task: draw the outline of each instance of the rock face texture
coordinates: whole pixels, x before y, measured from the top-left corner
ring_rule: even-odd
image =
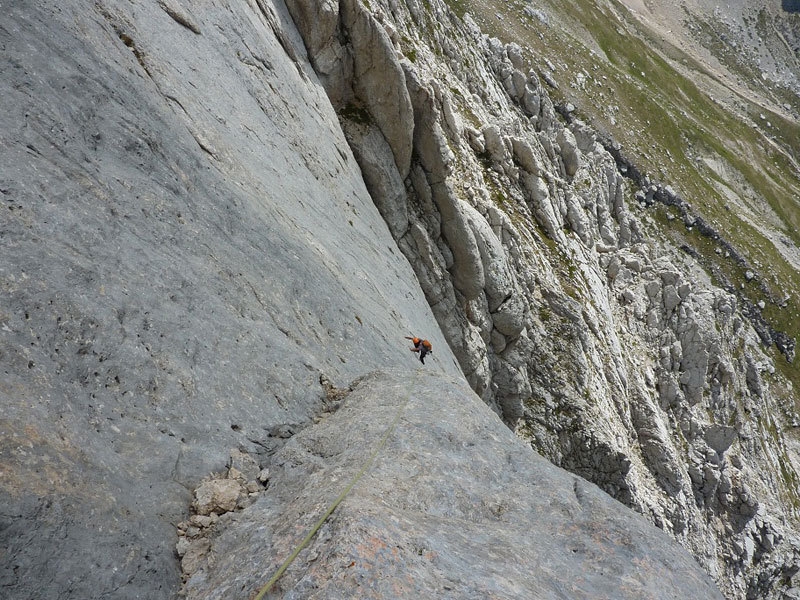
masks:
[[[336,412],[292,438],[273,458],[269,488],[256,502],[242,511],[226,514],[222,523],[194,545],[207,545],[203,559],[193,562],[184,591],[187,598],[245,598],[262,587],[324,511],[360,470],[367,456],[378,449],[374,463],[267,597],[300,598],[616,598],[620,599],[723,598],[696,562],[679,546],[589,482],[557,468],[520,443],[462,381],[439,376],[398,372],[372,374],[360,382]],[[536,522],[534,532],[519,525]]]
[[[306,478],[344,480],[400,399],[398,376],[373,378],[319,425],[300,431],[341,404],[344,385],[375,369],[400,369],[416,394],[390,450],[401,460],[381,463],[283,584],[288,598],[343,593],[359,585],[377,597],[418,596],[415,574],[448,597],[525,596],[535,583],[542,597],[668,597],[718,597],[683,554],[635,515],[575,476],[586,478],[666,532],[691,552],[729,598],[779,598],[797,596],[800,547],[797,538],[798,478],[781,428],[790,418],[795,394],[778,374],[737,297],[715,287],[693,258],[660,238],[590,126],[562,123],[536,73],[535,56],[484,35],[469,17],[459,18],[440,0],[190,2],[105,0],[91,4],[30,0],[3,4],[0,151],[0,432],[0,588],[8,598],[165,598],[177,594],[184,570],[187,593],[199,598],[230,591],[247,597],[328,499],[311,491],[294,505],[289,490]],[[428,336],[435,349],[425,368],[441,378],[421,381],[403,335]],[[394,594],[368,565],[394,572],[402,588]],[[471,558],[492,538],[496,554],[479,565]],[[572,475],[548,467],[523,442]],[[497,417],[464,391],[463,380]],[[393,483],[410,492],[404,498],[391,495]]]
[[[577,120],[563,124],[539,79],[537,59],[515,44],[505,44],[482,33],[470,16],[456,17],[444,2],[385,2],[325,4],[326,19],[306,19],[312,3],[295,0],[287,3],[339,115],[350,142],[368,181],[383,179],[369,189],[420,282],[433,311],[473,390],[525,439],[556,464],[589,479],[616,498],[644,514],[690,549],[730,597],[777,597],[793,592],[800,563],[796,505],[799,494],[795,463],[781,431],[794,420],[795,396],[790,383],[779,376],[764,346],[775,341],[762,332],[754,311],[730,293],[715,287],[691,255],[658,235],[656,225],[631,198],[635,190],[629,188],[615,161],[589,126]],[[409,143],[406,135],[394,139],[382,124],[385,101],[362,90],[396,90],[398,67],[358,71],[354,58],[374,44],[377,37],[393,45],[413,109],[414,133],[410,171],[392,159]],[[338,25],[338,34],[317,26],[320,21]],[[404,179],[404,190],[385,184]],[[335,70],[326,61],[333,53],[338,60]]]
[[[80,3],[14,2],[3,4],[0,151],[0,479],[0,597],[168,598],[180,588],[175,525],[184,519],[201,477],[224,468],[234,447],[261,460],[282,439],[279,425],[301,426],[324,408],[320,374],[339,384],[380,366],[417,365],[402,336],[426,335],[435,347],[427,366],[455,376],[460,372],[413,276],[367,192],[358,167],[286,12],[271,4],[219,3],[195,11],[189,2],[99,2],[88,7]]]

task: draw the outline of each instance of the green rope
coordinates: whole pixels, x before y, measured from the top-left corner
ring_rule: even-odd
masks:
[[[260,590],[253,600],[262,600],[264,596],[272,587],[314,536],[329,517],[370,467],[380,451],[385,445],[389,437],[394,430],[410,398],[410,393],[398,408],[396,415],[380,441],[360,470],[350,482],[344,490],[334,501],[294,551]]]

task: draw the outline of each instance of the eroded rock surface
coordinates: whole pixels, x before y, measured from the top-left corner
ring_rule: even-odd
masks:
[[[274,457],[269,488],[255,504],[232,516],[220,534],[210,536],[206,561],[193,563],[184,589],[187,599],[247,598],[263,585],[360,469],[401,410],[400,418],[371,467],[271,591],[274,598],[527,598],[620,599],[723,598],[691,556],[662,532],[588,482],[551,465],[514,436],[464,383],[437,376],[397,372],[371,374],[354,389],[337,412],[293,437]]]
[[[175,525],[187,518],[193,490],[205,475],[223,468],[233,447],[261,460],[326,407],[320,374],[341,385],[366,371],[388,365],[420,366],[402,336],[421,334],[433,341],[434,354],[424,367],[460,373],[413,275],[369,196],[330,103],[305,57],[305,50],[282,4],[227,2],[51,2],[36,0],[3,3],[0,36],[0,97],[0,389],[0,595],[4,598],[170,598],[180,586]]]
[[[401,3],[376,0],[360,7],[372,29],[367,40],[358,40],[340,18],[339,38],[352,53],[376,36],[391,39],[413,109],[414,131],[411,167],[403,189],[378,188],[376,201],[416,274],[441,328],[474,391],[523,437],[553,462],[592,481],[624,503],[640,511],[691,550],[731,597],[779,597],[800,585],[794,578],[800,569],[796,466],[781,429],[796,422],[793,387],[778,375],[764,346],[774,344],[791,360],[793,345],[772,334],[756,308],[714,285],[689,248],[678,248],[661,235],[646,210],[656,198],[688,208],[673,190],[630,175],[613,144],[602,145],[590,126],[573,117],[574,106],[556,110],[537,74],[553,70],[547,58],[484,34],[468,14],[459,19],[443,1]],[[358,72],[342,70],[325,82],[328,90],[358,89],[396,86],[382,80],[397,76],[396,68]],[[316,65],[313,24],[298,26]],[[408,143],[404,137],[386,140],[381,164],[391,164],[390,148]],[[349,135],[357,159],[377,148]],[[685,225],[707,231],[705,221],[685,212]],[[359,97],[367,122],[372,111],[369,95]],[[339,111],[346,131],[355,115]]]
[[[762,347],[774,338],[735,296],[714,286],[692,256],[659,236],[644,210],[660,189],[632,190],[588,124],[562,121],[538,76],[554,70],[548,59],[485,35],[468,14],[459,19],[441,0],[311,2],[307,0],[203,3],[105,0],[91,5],[35,0],[4,3],[0,131],[0,401],[2,589],[9,597],[170,597],[180,586],[175,524],[184,523],[195,501],[195,522],[178,551],[191,573],[203,573],[213,530],[222,536],[259,485],[272,477],[262,470],[314,419],[340,405],[339,387],[370,370],[416,363],[402,336],[429,336],[436,349],[425,369],[459,377],[516,433],[552,462],[592,481],[688,548],[729,597],[782,598],[800,587],[796,469],[782,429],[799,418],[790,410],[796,396]],[[411,500],[461,522],[465,515],[511,544],[518,541],[502,514],[530,517],[499,492],[476,491],[466,474],[459,487]],[[445,590],[446,569],[462,568],[469,537],[433,538],[447,560],[429,581]],[[516,490],[536,474],[520,463],[493,463],[489,481]],[[582,507],[574,491],[563,511],[583,526],[609,499]],[[231,448],[255,460],[259,476],[229,477]],[[483,596],[504,571],[477,573],[461,591]],[[553,560],[549,585],[561,586],[558,558],[521,545],[529,562]],[[460,427],[458,410],[427,421],[432,433]],[[227,473],[208,495],[193,496],[205,476]],[[290,525],[283,521],[255,536],[266,544]],[[479,433],[495,436],[483,407]],[[598,549],[587,544],[573,549],[588,561]],[[344,452],[355,437],[325,440]],[[507,569],[517,569],[515,557],[498,547]],[[248,587],[265,571],[253,563]],[[379,526],[403,536],[391,519]],[[632,574],[639,593],[652,592]],[[671,578],[668,564],[653,576]],[[415,528],[435,525],[419,516]]]

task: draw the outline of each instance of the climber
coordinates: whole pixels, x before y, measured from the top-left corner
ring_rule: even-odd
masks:
[[[421,361],[424,365],[424,359],[427,354],[432,352],[432,346],[430,342],[426,339],[421,339],[417,337],[404,336],[408,339],[412,341],[414,347],[410,349],[413,352],[419,352],[420,363]]]

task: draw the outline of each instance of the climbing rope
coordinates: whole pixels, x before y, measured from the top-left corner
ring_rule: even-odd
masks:
[[[253,600],[262,600],[265,595],[279,579],[299,554],[311,540],[325,522],[358,482],[371,466],[378,454],[385,445],[397,424],[410,399],[410,391],[398,408],[392,421],[381,439],[358,473],[354,477],[339,496],[333,502],[296,548],[275,573],[259,591]]]

